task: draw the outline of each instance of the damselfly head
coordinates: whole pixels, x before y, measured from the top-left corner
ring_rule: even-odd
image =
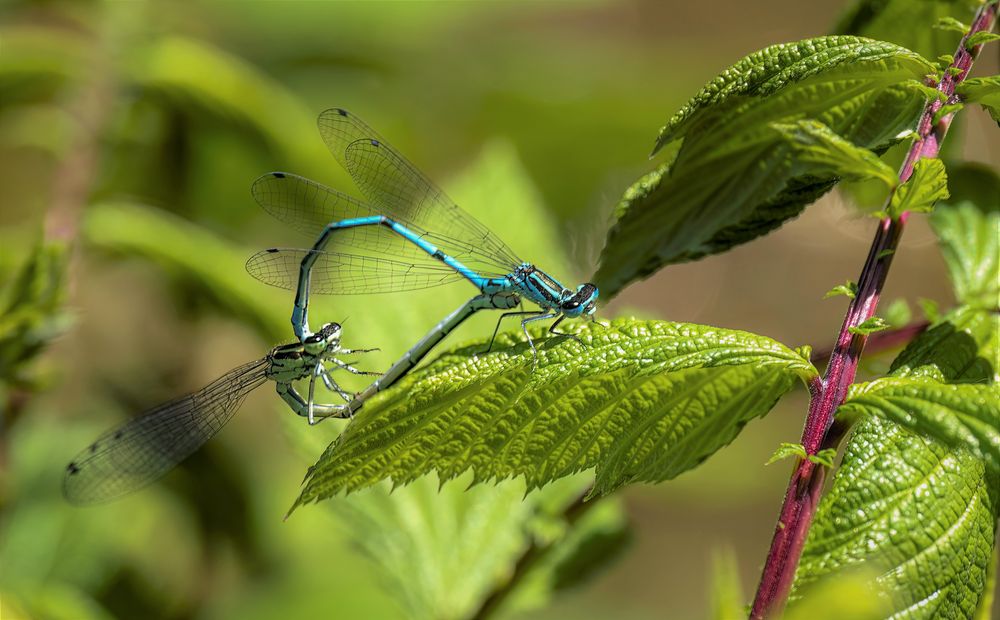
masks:
[[[597,286],[591,283],[584,283],[579,286],[574,294],[563,302],[560,307],[563,314],[571,318],[592,315],[596,309],[596,303],[599,293]]]
[[[302,343],[306,351],[311,353],[318,354],[331,348],[339,345],[341,328],[340,324],[332,322],[323,325],[320,330],[306,338]]]

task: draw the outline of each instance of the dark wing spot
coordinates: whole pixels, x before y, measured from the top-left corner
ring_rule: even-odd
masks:
[[[272,175],[273,177],[278,178],[285,178],[286,175],[282,172],[273,172]]]
[[[73,462],[72,462],[68,464],[67,468],[67,472],[72,475],[78,473],[80,470],[78,466]]]
[[[376,146],[376,147],[380,146],[380,144],[378,140],[372,139],[370,141],[372,146]]]
[[[98,443],[95,442],[95,443],[90,446],[89,449],[91,453],[95,453],[98,447]]]
[[[339,115],[344,116],[346,117],[348,114],[346,110],[338,108],[335,108],[336,111]]]
[[[277,248],[269,248],[265,251],[268,253],[275,253],[279,252],[279,249]]]
[[[123,432],[122,430],[118,430],[114,435],[114,439],[118,440],[122,438],[123,434]]]

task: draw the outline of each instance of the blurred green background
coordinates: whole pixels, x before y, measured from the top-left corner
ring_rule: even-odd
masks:
[[[242,260],[263,246],[311,244],[269,218],[248,196],[251,180],[268,170],[288,170],[354,192],[316,134],[315,116],[334,105],[358,113],[524,257],[544,265],[569,283],[592,273],[614,205],[628,185],[654,164],[645,159],[659,126],[706,81],[745,54],[770,44],[825,34],[844,7],[838,2],[689,3],[649,0],[558,2],[4,1],[0,7],[0,279],[9,286],[42,239],[70,244],[65,286],[32,288],[44,313],[5,319],[3,335],[24,345],[4,360],[0,449],[0,586],[4,617],[70,618],[402,618],[424,609],[465,609],[469,601],[405,602],[422,591],[449,592],[445,563],[460,575],[478,560],[489,575],[504,573],[523,542],[517,483],[461,494],[461,485],[446,485],[447,500],[468,509],[505,501],[512,512],[505,539],[496,525],[469,557],[444,559],[471,520],[436,529],[414,524],[445,500],[432,480],[387,496],[374,493],[303,508],[283,523],[305,469],[338,431],[334,422],[310,429],[284,409],[269,387],[257,390],[223,434],[162,483],[116,504],[90,509],[69,508],[58,493],[63,467],[95,435],[135,412],[191,390],[289,338],[290,293],[262,286],[243,271]],[[752,594],[788,476],[787,465],[762,466],[780,441],[798,441],[806,400],[799,391],[698,470],[661,486],[631,488],[620,494],[635,542],[618,561],[585,583],[513,615],[528,618],[700,618],[708,613],[714,558],[734,554],[747,601]],[[832,285],[857,277],[874,227],[835,193],[775,234],[721,256],[664,270],[600,309],[603,317],[626,313],[750,330],[792,345],[827,347],[839,328],[846,301],[821,297]],[[358,364],[380,370],[470,293],[458,285],[411,296],[325,298],[314,310],[314,320],[344,321],[346,346],[383,348]],[[942,262],[923,218],[914,218],[894,263],[886,298],[951,300]],[[956,153],[997,168],[1000,153],[992,121],[978,110],[968,110],[950,137]],[[489,332],[495,317],[478,317],[453,337],[459,341]],[[438,547],[409,548],[432,529]],[[58,331],[59,337],[33,362],[36,346]],[[869,359],[868,371],[884,370],[886,356]],[[996,73],[995,54],[976,70]]]

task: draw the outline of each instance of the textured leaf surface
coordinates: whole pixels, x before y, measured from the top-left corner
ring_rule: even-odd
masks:
[[[1000,388],[994,385],[948,384],[925,378],[885,378],[873,382],[852,386],[850,393],[838,412],[881,416],[899,425],[951,447],[964,447],[985,462],[989,476],[1000,479]]]
[[[690,128],[696,115],[706,109],[738,96],[765,96],[815,75],[833,70],[841,66],[880,62],[889,62],[897,66],[907,66],[922,74],[930,70],[921,56],[894,44],[851,36],[827,36],[771,46],[751,54],[718,75],[675,114],[659,132],[654,152],[669,142],[685,135]]]
[[[931,223],[938,237],[941,250],[946,262],[957,297],[963,303],[988,308],[1000,308],[1000,211],[984,212],[968,201],[952,206],[944,206],[931,215]]]
[[[975,611],[984,591],[992,553],[997,516],[1000,512],[1000,478],[990,473],[984,461],[965,449],[952,447],[919,435],[881,417],[865,417],[855,428],[829,493],[823,498],[806,544],[796,577],[796,592],[823,578],[837,580],[848,570],[865,568],[879,572],[876,585],[892,608],[884,618],[970,618]],[[964,307],[914,340],[893,363],[894,377],[928,377],[941,381],[980,384],[995,380],[1000,316]]]
[[[769,339],[742,332],[695,325],[621,319],[607,326],[577,326],[584,344],[544,338],[539,330],[539,360],[534,370],[531,352],[523,341],[508,334],[498,341],[499,351],[483,356],[484,342],[448,353],[367,405],[309,473],[299,504],[363,488],[387,478],[400,485],[434,469],[444,481],[472,469],[476,482],[524,475],[529,489],[577,472],[596,467],[595,494],[605,494],[631,481],[663,481],[688,470],[731,441],[746,422],[767,412],[780,395],[791,389],[797,379],[815,376],[815,370],[803,355]]]
[[[914,126],[927,97],[914,80],[922,76],[930,66],[904,50],[895,58],[813,68],[803,81],[782,81],[766,96],[729,95],[711,104],[700,104],[698,113],[683,121],[685,137],[675,160],[644,176],[628,191],[616,211],[618,218],[609,233],[594,280],[605,294],[612,296],[631,281],[649,275],[665,265],[690,260],[729,249],[775,229],[831,188],[843,172],[827,162],[798,157],[795,145],[774,129],[774,124],[794,124],[804,120],[821,123],[845,141],[861,148],[881,152]]]

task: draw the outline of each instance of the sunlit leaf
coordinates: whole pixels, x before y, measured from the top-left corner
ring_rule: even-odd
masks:
[[[809,456],[804,446],[799,443],[788,443],[782,442],[765,464],[769,465],[788,458],[793,457],[805,459]]]
[[[401,485],[435,469],[445,481],[471,469],[477,482],[524,475],[530,489],[573,473],[596,467],[595,495],[605,494],[630,481],[664,481],[692,468],[733,439],[747,421],[765,414],[798,380],[813,377],[816,371],[802,354],[761,336],[705,326],[620,319],[608,326],[577,326],[582,344],[535,335],[540,341],[537,365],[522,338],[506,334],[489,355],[482,355],[485,341],[446,354],[367,405],[310,471],[297,505],[366,487],[388,478]]]
[[[909,618],[971,617],[984,593],[988,567],[991,562],[996,519],[1000,511],[1000,498],[992,490],[1000,487],[1000,479],[989,472],[984,461],[963,448],[949,447],[877,416],[864,417],[853,432],[831,490],[822,500],[804,549],[795,584],[797,593],[818,580],[837,579],[846,571],[866,567],[879,575],[873,585],[891,607],[881,618],[905,616]],[[1000,316],[966,307],[949,316],[913,341],[894,362],[892,374],[896,377],[930,377],[940,381],[979,384],[995,380],[996,368],[986,360],[997,360]]]
[[[851,36],[829,36],[770,46],[749,55],[725,70],[709,83],[671,118],[659,132],[654,153],[667,143],[684,136],[689,130],[696,115],[706,109],[738,96],[766,96],[813,76],[846,66],[886,62],[888,67],[899,68],[905,67],[915,72],[914,77],[934,68],[918,55],[894,44]]]
[[[844,284],[835,286],[826,293],[824,295],[824,299],[839,296],[846,296],[851,299],[855,298],[857,293],[857,285],[854,281],[849,281]]]
[[[613,295],[630,282],[649,275],[663,266],[721,252],[773,230],[797,214],[833,186],[839,177],[825,164],[797,158],[794,146],[772,127],[807,119],[817,121],[857,147],[879,152],[897,141],[914,125],[926,102],[925,96],[914,80],[927,68],[904,50],[895,58],[811,69],[810,77],[802,81],[787,83],[767,96],[724,96],[719,103],[699,103],[698,112],[677,121],[684,130],[684,141],[672,165],[662,166],[629,189],[616,211],[618,218],[610,232],[594,279],[604,294]]]
[[[1000,211],[984,212],[968,201],[953,206],[949,205],[939,208],[931,217],[931,223],[939,239],[940,246],[958,299],[963,303],[994,309],[1000,307]]]
[[[854,385],[838,413],[882,416],[898,425],[933,439],[949,447],[965,448],[985,462],[990,477],[1000,479],[1000,387],[993,385],[950,385],[928,378],[885,378],[876,381]]]

